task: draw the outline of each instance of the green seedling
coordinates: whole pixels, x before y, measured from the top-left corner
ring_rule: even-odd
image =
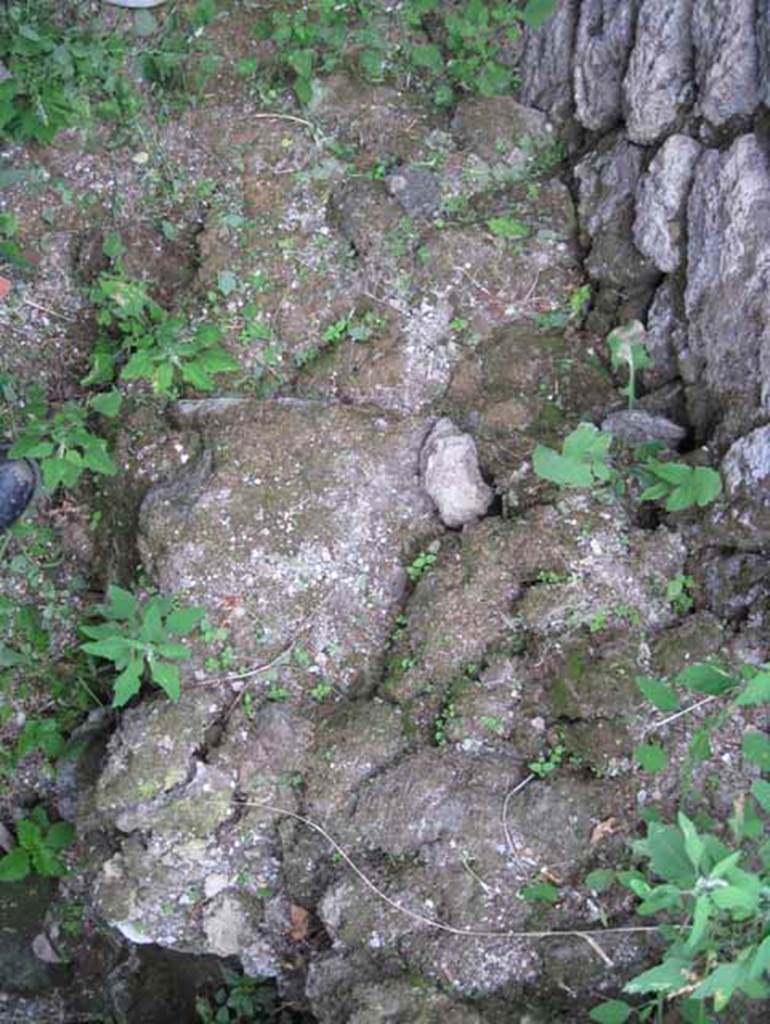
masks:
[[[74,827],[68,822],[58,822],[52,825],[43,807],[39,806],[31,811],[28,817],[20,819],[15,826],[17,843],[0,860],[0,882],[15,882],[23,880],[32,873],[46,877],[60,877],[66,874],[67,868],[58,856],[60,852],[72,843],[74,838]]]
[[[608,484],[614,479],[615,473],[608,461],[612,438],[611,434],[600,432],[593,424],[581,423],[564,441],[561,453],[542,445],[537,446],[533,455],[533,467],[538,476],[564,487],[574,487],[589,488],[597,484]]]
[[[154,596],[142,601],[129,591],[113,585],[107,589],[107,603],[96,608],[96,614],[106,621],[96,624],[82,624],[79,631],[89,640],[79,646],[86,653],[112,662],[118,674],[114,681],[113,707],[121,707],[139,692],[143,680],[147,675],[173,701],[179,700],[181,685],[179,667],[175,662],[189,658],[190,652],[186,646],[172,638],[189,636],[204,618],[204,610],[196,607],[179,608],[173,598]]]
[[[640,321],[633,321],[628,324],[613,330],[607,338],[612,368],[616,370],[626,367],[628,375],[628,382],[622,392],[628,396],[628,408],[632,409],[636,400],[636,392],[638,375],[640,371],[652,365],[652,361],[645,348],[646,332]]]

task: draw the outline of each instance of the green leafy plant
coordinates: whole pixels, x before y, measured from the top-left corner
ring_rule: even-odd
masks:
[[[177,394],[182,384],[187,384],[199,391],[212,391],[215,386],[215,378],[218,374],[238,370],[240,366],[221,344],[222,332],[215,324],[205,322],[189,326],[183,318],[171,315],[150,297],[143,283],[131,281],[118,274],[101,276],[92,290],[92,298],[98,310],[97,323],[104,329],[98,337],[92,353],[92,367],[82,383],[89,385],[112,382],[120,366],[119,378],[124,381],[148,380],[156,394],[171,397]]]
[[[521,221],[511,216],[505,217],[497,217],[487,220],[487,227],[494,236],[500,238],[507,240],[524,238],[530,234],[530,229]]]
[[[435,563],[437,558],[436,554],[429,551],[425,551],[420,553],[406,569],[407,574],[412,583],[416,583]]]
[[[554,745],[547,753],[541,753],[538,758],[528,763],[528,768],[531,773],[541,779],[545,778],[552,774],[563,762],[566,752],[566,748],[563,743],[559,742]]]
[[[119,674],[114,681],[113,707],[121,707],[139,692],[143,678],[147,676],[174,701],[179,700],[181,685],[177,662],[190,656],[189,648],[171,638],[189,636],[203,620],[205,610],[194,607],[178,608],[174,599],[156,595],[142,601],[129,591],[113,585],[107,590],[107,603],[96,607],[95,611],[105,622],[80,625],[80,633],[90,639],[79,646],[85,653],[111,661]]]
[[[223,985],[216,989],[212,996],[197,996],[195,1006],[196,1013],[199,1024],[246,1024],[250,1022],[257,1024],[266,1024],[270,1021],[277,1020],[280,1009],[275,984],[266,979],[249,977],[222,967]]]
[[[217,11],[216,0],[199,0],[193,5],[171,10],[160,23],[149,10],[137,10],[133,29],[146,41],[140,52],[140,66],[143,77],[148,81],[157,95],[165,97],[177,103],[188,103],[201,93],[211,75],[219,67],[220,57],[213,50],[204,30],[213,20]]]
[[[609,453],[613,439],[609,432],[600,431],[592,424],[582,423],[564,439],[561,453],[547,446],[538,445],[533,454],[533,467],[537,476],[563,487],[589,488],[603,484],[610,484],[621,494],[625,486],[618,473],[609,462]],[[644,489],[640,496],[640,501],[658,501],[665,498],[665,510],[671,512],[683,511],[696,505],[702,507],[714,501],[723,490],[719,472],[707,467],[693,467],[680,462],[664,461],[649,455],[644,461],[633,465],[631,471],[641,482]]]
[[[0,882],[14,882],[22,880],[32,873],[47,877],[62,877],[68,869],[57,855],[73,842],[75,832],[72,825],[67,822],[58,822],[52,825],[43,807],[39,806],[31,811],[28,817],[18,820],[15,825],[17,843],[0,860]]]
[[[645,870],[619,872],[617,878],[641,900],[636,912],[643,916],[665,916],[660,929],[668,947],[659,964],[639,974],[624,986],[625,994],[645,997],[643,1004],[635,1006],[623,1000],[609,1000],[591,1011],[590,1018],[599,1024],[621,1023],[633,1019],[644,1021],[661,1012],[663,1004],[676,999],[686,1021],[705,1024],[711,1019],[706,1012],[709,1000],[716,1015],[727,1007],[737,992],[750,999],[767,999],[770,995],[770,882],[767,857],[758,859],[752,844],[737,842],[731,847],[711,831],[699,832],[693,822],[680,810],[676,826],[654,821],[648,823],[646,837],[634,844],[635,854],[645,862]]]
[[[666,599],[678,614],[683,615],[690,611],[693,606],[693,600],[691,593],[694,583],[694,577],[680,573],[668,581],[665,593]]]
[[[60,485],[72,488],[86,471],[109,476],[116,475],[117,467],[107,449],[107,442],[89,429],[89,418],[93,412],[108,418],[118,416],[122,398],[117,391],[94,395],[86,402],[67,401],[51,414],[43,389],[35,384],[23,391],[9,375],[0,375],[0,385],[5,403],[0,414],[0,424],[14,439],[8,454],[10,458],[29,458],[39,461],[44,487],[52,491]]]
[[[548,446],[538,445],[533,453],[533,467],[538,476],[564,487],[591,487],[597,484],[608,484],[616,475],[608,460],[612,438],[610,434],[599,431],[593,424],[582,423],[564,439],[561,454]]]
[[[708,467],[690,466],[675,462],[664,462],[654,458],[649,458],[637,467],[637,473],[645,487],[640,497],[641,501],[648,502],[665,500],[665,510],[671,512],[681,511],[695,506],[702,507],[711,503],[719,496],[722,490],[722,481],[718,472]]]
[[[638,321],[633,321],[628,324],[613,330],[607,338],[612,368],[616,370],[622,367],[627,368],[628,382],[622,392],[628,396],[628,408],[632,409],[635,403],[636,397],[637,376],[640,371],[652,365],[652,361],[648,354],[645,346],[646,332],[642,324]]]
[[[125,124],[139,111],[140,99],[122,71],[127,50],[126,41],[114,32],[96,31],[78,24],[70,25],[59,15],[58,6],[49,0],[19,0],[3,6],[0,16],[0,59],[9,73],[0,82],[0,134],[19,141],[51,142],[60,130],[71,126],[87,124],[95,115]]]

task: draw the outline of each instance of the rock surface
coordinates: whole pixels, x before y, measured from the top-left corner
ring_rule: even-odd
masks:
[[[479,469],[476,446],[471,436],[459,430],[449,419],[443,418],[437,422],[425,441],[420,456],[420,468],[423,487],[437,507],[440,518],[446,526],[456,528],[473,522],[486,513],[493,499],[493,491],[482,479]]]

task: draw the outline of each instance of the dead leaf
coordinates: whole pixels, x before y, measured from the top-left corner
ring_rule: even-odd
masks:
[[[8,295],[12,288],[12,284],[10,280],[0,275],[0,301],[4,300]]]
[[[618,820],[612,816],[596,824],[591,833],[590,840],[590,844],[594,845],[600,842],[606,838],[616,833],[620,828]]]
[[[307,937],[309,928],[309,912],[301,906],[292,904],[290,907],[290,919],[292,926],[289,932],[289,936],[293,941],[298,942],[304,941]]]

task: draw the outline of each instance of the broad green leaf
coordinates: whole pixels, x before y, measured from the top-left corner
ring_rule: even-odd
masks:
[[[54,851],[47,846],[43,845],[31,851],[31,858],[35,871],[43,877],[60,877],[66,873],[66,867],[56,855]]]
[[[181,368],[182,378],[188,383],[198,390],[203,391],[209,391],[213,389],[214,385],[214,381],[201,365],[196,361],[183,364]]]
[[[23,819],[18,821],[16,827],[18,843],[22,847],[27,850],[33,850],[43,844],[43,835],[40,825],[35,822],[28,819]]]
[[[110,618],[121,620],[128,620],[132,618],[137,607],[138,603],[137,599],[134,594],[127,590],[116,585],[109,585],[107,590],[108,612]],[[113,628],[105,624],[107,629]]]
[[[487,220],[487,226],[491,233],[497,237],[505,239],[524,238],[530,234],[530,230],[524,223],[513,217],[500,217]]]
[[[693,735],[688,745],[688,754],[695,762],[701,762],[710,758],[712,753],[710,741],[710,732],[708,728],[700,727]]]
[[[426,44],[412,47],[409,55],[412,63],[417,67],[423,68],[437,72],[443,70],[444,65],[444,61],[439,47],[434,44]]]
[[[167,395],[170,393],[173,384],[174,372],[174,365],[169,361],[165,361],[157,364],[152,375],[152,381],[153,389],[156,394]]]
[[[744,690],[740,693],[735,702],[737,705],[756,705],[770,703],[770,671],[757,672],[758,673],[749,681]]]
[[[692,998],[701,1000],[713,996],[715,1012],[719,1012],[727,1006],[732,996],[743,980],[748,978],[748,965],[744,962],[736,962],[728,964],[721,964],[699,984],[692,993]]]
[[[152,659],[150,662],[150,671],[153,681],[157,683],[165,692],[170,700],[177,702],[179,700],[181,689],[179,670],[177,666],[166,662],[163,662]]]
[[[664,748],[658,744],[643,744],[634,748],[633,754],[634,758],[643,770],[653,773],[657,773],[663,771],[666,767],[668,763],[668,755]]]
[[[22,655],[8,647],[4,644],[0,642],[0,668],[6,668],[13,667],[23,662],[24,659]]]
[[[681,463],[671,462],[662,462],[655,459],[651,459],[643,466],[655,476],[669,484],[676,486],[685,485],[689,484],[693,475],[693,471],[692,467]]]
[[[720,909],[729,910],[736,919],[741,920],[753,916],[757,910],[759,905],[761,886],[759,876],[753,873],[734,866],[729,869],[726,874],[729,885],[714,890],[711,894],[711,899]]]
[[[23,437],[12,445],[8,453],[10,458],[21,458],[25,457],[34,458],[44,458],[50,456],[54,451],[54,446],[51,442],[40,441],[36,438],[30,438],[26,439]]]
[[[646,840],[646,847],[652,869],[660,878],[673,883],[689,886],[693,883],[695,875],[684,845],[684,839],[680,831],[674,827],[653,822],[648,825],[648,832]]]
[[[559,898],[559,891],[553,884],[546,882],[533,882],[522,887],[520,893],[523,898],[528,901],[539,901],[549,903],[556,903]]]
[[[736,680],[731,675],[718,665],[706,662],[689,666],[680,672],[676,677],[675,682],[693,691],[715,696],[721,695],[735,685]]]
[[[677,958],[671,958],[651,969],[642,973],[634,978],[625,985],[623,991],[632,994],[643,994],[648,992],[665,993],[679,990],[685,986],[689,980],[690,961]]]
[[[190,656],[190,652],[186,646],[182,644],[170,643],[162,643],[155,646],[155,651],[159,657],[178,660],[188,659]]]
[[[153,361],[151,355],[145,349],[134,353],[123,368],[120,375],[121,379],[127,380],[144,379],[150,379],[153,371]]]
[[[744,735],[742,743],[742,751],[744,756],[749,760],[758,765],[764,771],[770,771],[770,741],[765,734],[758,732],[750,732]]]
[[[152,598],[147,603],[144,608],[140,633],[140,639],[144,642],[153,644],[162,642],[164,640],[166,631],[162,623],[162,599]]]
[[[679,700],[677,694],[670,685],[656,678],[641,676],[637,676],[635,682],[638,687],[645,697],[649,700],[662,712],[670,712],[679,709]]]
[[[658,501],[665,497],[669,490],[668,486],[665,483],[659,482],[645,489],[640,496],[640,501]]]
[[[112,661],[118,664],[124,663],[132,654],[133,646],[127,638],[115,636],[105,639],[81,644],[80,648],[86,653]]]
[[[686,943],[687,948],[691,951],[695,952],[707,931],[711,910],[711,904],[707,896],[704,895],[697,898],[693,915],[693,922]]]
[[[731,853],[718,861],[709,873],[709,878],[714,879],[724,877],[739,862],[743,855],[742,851],[738,850]]]
[[[196,362],[202,369],[208,373],[213,373],[236,371],[240,369],[240,365],[234,357],[221,347],[217,347],[204,350],[197,357]]]
[[[31,868],[29,856],[27,852],[20,847],[14,847],[0,859],[0,882],[14,882],[22,880],[29,875]]]
[[[611,869],[596,869],[585,876],[584,883],[588,888],[598,893],[602,892],[609,888],[615,878],[615,871]]]
[[[767,935],[759,945],[750,963],[748,975],[751,979],[760,978],[766,973],[770,976],[770,935]]]
[[[714,501],[722,491],[722,481],[719,473],[711,468],[699,466],[695,467],[692,487],[696,495],[697,504],[702,507]]]
[[[612,435],[608,432],[602,432],[592,424],[583,422],[565,438],[563,449],[565,456],[572,458],[579,458],[604,459],[607,454],[612,443]]]
[[[75,837],[75,828],[70,822],[62,821],[54,824],[48,832],[45,838],[45,844],[51,849],[55,851],[63,849],[71,844]]]
[[[117,389],[92,396],[89,403],[94,410],[102,415],[109,418],[113,418],[117,416],[120,410],[122,402],[122,395]]]
[[[655,915],[665,910],[682,910],[682,896],[678,885],[664,884],[651,889],[645,894],[643,899],[637,908],[637,913],[643,916]]]
[[[141,685],[141,677],[143,666],[143,660],[135,657],[117,677],[114,682],[114,693],[112,707],[122,707],[134,696],[139,692]]]
[[[761,779],[755,779],[752,783],[751,788],[751,792],[764,812],[770,813],[770,783]]]
[[[311,77],[315,58],[315,50],[308,48],[289,51],[287,55],[287,61],[299,78],[307,80]]]
[[[552,449],[542,445],[538,445],[533,454],[533,468],[538,476],[562,486],[584,487],[592,487],[593,479],[590,467],[583,463],[565,457]]]
[[[601,1004],[590,1011],[589,1018],[597,1024],[624,1024],[629,1018],[633,1012],[633,1008],[628,1004],[623,1001],[615,1000],[611,1000]]]
[[[176,609],[170,613],[166,620],[165,627],[169,634],[185,636],[190,634],[200,622],[205,614],[204,609],[193,607],[185,608]]]
[[[686,815],[680,811],[677,816],[677,821],[684,838],[685,850],[696,873],[699,872],[705,848],[703,842],[699,836],[694,825]]]

